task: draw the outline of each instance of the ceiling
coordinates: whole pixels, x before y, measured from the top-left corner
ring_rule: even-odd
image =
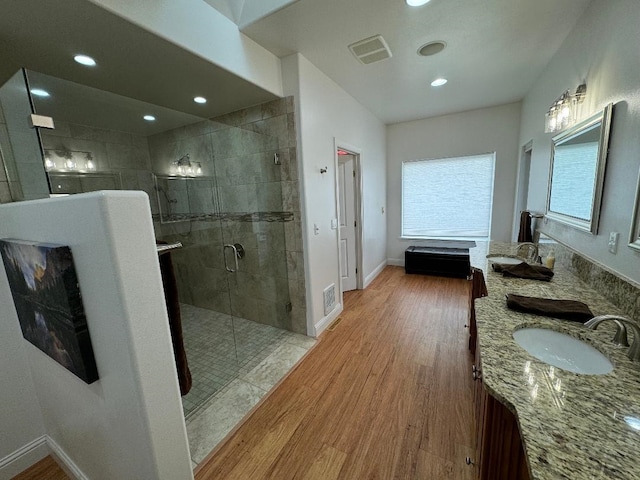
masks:
[[[49,93],[49,97],[32,96],[35,113],[52,117],[55,123],[62,121],[101,128],[133,133],[139,135],[148,136],[203,121],[203,118],[91,87],[37,72],[27,70],[29,89],[42,89]],[[143,115],[153,115],[156,121],[144,121]]]
[[[243,27],[242,31],[278,56],[299,52],[387,124],[513,102],[523,98],[591,0],[434,0],[422,7],[410,8],[401,0],[285,0],[204,0]],[[0,0],[0,84],[22,66],[32,70],[140,101],[125,101],[123,108],[139,122],[136,110],[155,105],[200,117],[209,118],[275,99],[275,95],[85,0],[57,0],[53,2],[38,0]],[[346,45],[376,34],[384,36],[393,54],[390,59],[367,65],[359,64]],[[88,93],[84,90],[81,104],[89,106],[84,112],[67,110],[65,115],[92,116],[97,103],[104,119],[113,111],[102,97],[90,103]],[[416,52],[421,45],[434,40],[446,41],[448,48],[434,57],[419,57]],[[89,69],[76,64],[71,57],[78,52],[92,54],[98,62],[98,67]],[[146,124],[128,126],[129,131],[152,132],[164,126],[160,121],[153,126]],[[440,75],[450,80],[445,86],[435,89],[428,83]],[[191,99],[198,94],[210,100],[204,105],[195,104]],[[181,120],[179,115],[167,123],[172,125]]]
[[[434,0],[421,7],[408,7],[403,0],[300,0],[244,28],[244,33],[280,57],[299,52],[385,123],[394,123],[519,101],[525,96],[591,0]],[[364,66],[354,58],[347,47],[351,43],[382,33],[392,52],[392,58]],[[429,57],[421,57],[416,54],[419,47],[433,40],[442,40],[448,45],[442,53]],[[431,87],[429,82],[438,77],[448,78],[448,84],[437,88]]]
[[[38,0],[0,1],[0,85],[21,67],[155,105],[201,117],[210,118],[278,98],[277,96],[157,36],[86,0],[58,0],[54,2]],[[86,68],[75,63],[71,56],[80,52],[93,56],[99,64],[94,68]],[[192,102],[196,95],[205,96],[209,101],[203,106]],[[131,101],[126,108],[133,107]]]

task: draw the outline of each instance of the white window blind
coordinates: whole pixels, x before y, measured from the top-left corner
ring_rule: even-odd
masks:
[[[472,156],[404,162],[402,166],[402,237],[489,237],[493,196],[495,153]]]

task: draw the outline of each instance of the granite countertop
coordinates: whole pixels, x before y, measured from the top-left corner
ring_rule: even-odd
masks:
[[[516,415],[533,480],[572,479],[640,479],[640,431],[632,429],[625,421],[625,417],[640,417],[640,364],[632,363],[626,356],[627,349],[616,347],[610,342],[616,327],[610,322],[602,323],[595,332],[577,323],[513,311],[506,307],[505,294],[510,293],[537,297],[578,300],[587,304],[595,315],[624,313],[560,266],[556,266],[554,278],[549,282],[507,278],[489,268],[486,260],[472,254],[472,265],[484,269],[489,296],[475,301],[483,382],[488,391]],[[613,372],[603,375],[581,375],[552,367],[534,358],[512,339],[512,331],[523,326],[539,326],[563,332],[588,342],[609,358],[614,365]],[[492,243],[487,247],[479,246],[480,253],[513,254],[516,245]]]

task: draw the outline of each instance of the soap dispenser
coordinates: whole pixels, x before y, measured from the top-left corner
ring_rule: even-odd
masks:
[[[552,248],[547,255],[545,261],[545,266],[550,269],[553,270],[555,265],[555,256],[554,251]]]

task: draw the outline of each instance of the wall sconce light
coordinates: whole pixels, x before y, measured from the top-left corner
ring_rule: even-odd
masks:
[[[45,163],[45,169],[48,171],[55,169],[55,164],[51,158],[49,151],[45,151],[45,157],[44,155]]]
[[[67,171],[72,172],[96,172],[96,165],[91,152],[79,151],[74,151],[63,149],[58,150],[45,150],[44,157],[44,162],[46,171],[63,172]],[[59,160],[57,160],[52,157],[53,152]]]
[[[573,94],[568,90],[555,100],[548,110],[545,116],[545,133],[552,133],[562,130],[575,123],[579,116],[579,108],[586,96],[587,87],[585,82],[577,87]]]
[[[172,174],[180,176],[185,176],[190,177],[201,176],[203,172],[200,162],[192,162],[190,159],[190,155],[187,153],[178,159],[172,162],[170,168]]]
[[[67,158],[64,163],[64,169],[69,170],[75,170],[77,165],[73,158]]]
[[[87,171],[92,171],[90,172],[96,171],[96,166],[93,160],[93,156],[89,151],[86,155],[85,160],[85,167]]]

